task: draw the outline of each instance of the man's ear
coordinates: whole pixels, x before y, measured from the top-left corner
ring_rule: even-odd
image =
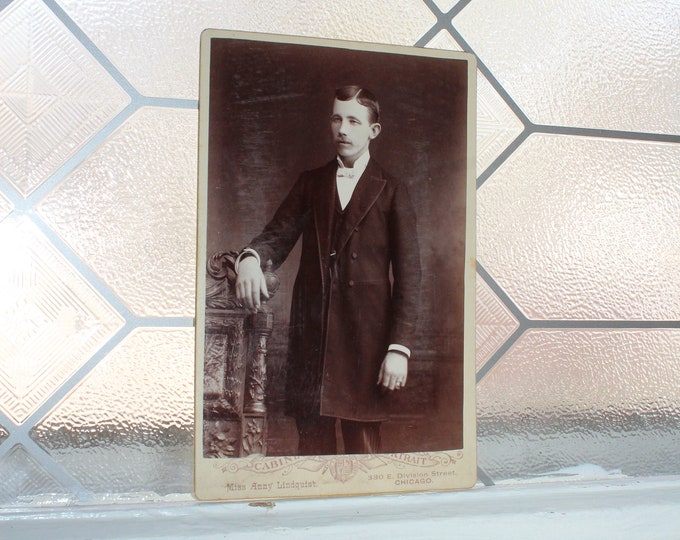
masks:
[[[369,134],[370,139],[374,139],[380,134],[381,130],[381,124],[377,123],[373,123],[375,124],[371,124],[370,129],[371,130],[370,135]]]

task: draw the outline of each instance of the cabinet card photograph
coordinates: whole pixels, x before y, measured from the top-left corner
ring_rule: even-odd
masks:
[[[476,478],[474,345],[475,277],[475,60],[471,54],[426,49],[208,29],[202,34],[199,109],[199,242],[197,255],[195,492],[198,499],[272,499],[454,489],[473,486]]]

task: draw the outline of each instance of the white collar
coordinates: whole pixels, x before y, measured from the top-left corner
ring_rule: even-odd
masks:
[[[345,167],[340,157],[338,156],[336,157],[338,164],[338,168],[346,168],[353,169],[355,177],[358,179],[363,173],[367,166],[370,158],[370,153],[368,150],[357,159],[352,167]]]
[[[367,150],[363,155],[359,157],[351,168],[345,167],[339,157],[337,158],[338,164],[338,168],[336,174],[336,180],[337,192],[342,210],[344,210],[349,202],[361,176],[366,168],[370,158],[369,152]],[[351,175],[347,175],[341,174],[346,171],[351,171]]]

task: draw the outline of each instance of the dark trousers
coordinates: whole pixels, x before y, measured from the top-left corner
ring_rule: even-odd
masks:
[[[312,418],[300,418],[296,419],[299,438],[298,455],[331,455],[338,454],[338,447],[336,435],[336,418],[320,416]],[[380,422],[364,422],[339,419],[344,447],[344,454],[367,454],[380,453]]]

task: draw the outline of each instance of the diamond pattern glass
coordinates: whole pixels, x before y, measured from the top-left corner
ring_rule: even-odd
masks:
[[[478,384],[478,418],[479,464],[495,479],[567,474],[563,469],[582,464],[592,464],[607,472],[628,475],[653,475],[676,474],[680,467],[680,454],[676,451],[680,444],[680,330],[646,329],[528,330]]]
[[[485,171],[502,152],[522,133],[524,126],[498,94],[485,77],[478,72],[477,87],[477,143],[476,150],[477,154],[476,161],[478,175]]]
[[[530,319],[593,319],[680,320],[680,248],[680,229],[678,222],[680,203],[680,145],[660,143],[546,135],[533,135],[478,189],[478,259]]]
[[[243,0],[188,2],[176,0],[160,3],[154,0],[140,0],[133,2],[122,0],[103,2],[96,0],[58,0],[61,5],[143,95],[196,99],[198,91],[199,35],[204,28],[225,28],[236,30],[325,37],[351,40],[411,45],[436,22],[434,15],[421,1],[405,3],[399,0],[346,0],[342,2],[310,2],[306,0],[280,0],[274,3],[262,3]]]
[[[95,494],[153,493],[162,495],[175,492],[190,492],[192,488],[193,432],[193,328],[140,328],[130,334],[63,400],[33,429],[31,436],[57,462]]]
[[[73,375],[123,324],[122,319],[50,243],[27,218],[8,218],[0,223],[0,253],[6,254],[0,261],[0,287],[4,293],[0,296],[0,407],[14,422],[21,423],[49,396]]]
[[[12,212],[13,208],[13,204],[0,192],[0,222],[4,219]]]
[[[496,1],[472,1],[454,18],[453,23],[483,62],[533,122],[541,124],[659,133],[680,133],[680,109],[677,104],[680,76],[680,55],[678,51],[678,29],[680,25],[680,11],[677,1],[626,2],[625,6],[587,0],[564,2],[546,2],[542,0],[500,0]]]
[[[33,191],[129,103],[130,99],[90,54],[43,3],[37,0],[17,0],[0,12],[0,174],[10,181],[24,197]]]
[[[476,365],[478,370],[484,365],[499,348],[519,327],[519,323],[509,310],[493,292],[489,286],[477,274],[476,287]]]
[[[37,462],[22,445],[15,445],[0,461],[0,501],[1,506],[34,504],[32,505],[66,505],[75,501],[75,496],[71,493]]]
[[[524,127],[522,123],[504,102],[485,77],[478,70],[477,77],[477,118],[476,159],[477,175],[483,172],[507,147],[523,131]],[[427,47],[458,51],[463,51],[447,31],[441,31],[429,43]]]
[[[143,108],[137,112],[39,204],[39,213],[139,316],[194,316],[194,302],[196,225],[196,179],[197,111],[153,108]]]
[[[449,50],[458,51],[462,51],[462,49],[458,43],[454,40],[450,33],[444,30],[441,30],[433,37],[427,45],[428,48],[442,49]]]

